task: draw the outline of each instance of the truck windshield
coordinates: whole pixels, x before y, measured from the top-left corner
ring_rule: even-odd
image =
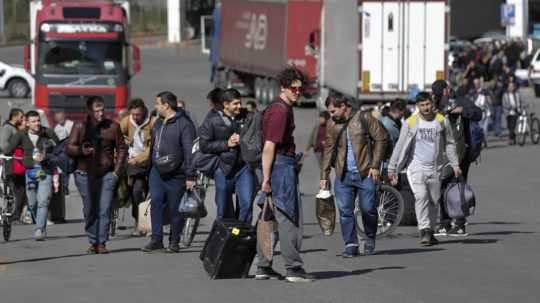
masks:
[[[40,71],[44,74],[75,74],[98,75],[115,75],[123,72],[123,49],[122,44],[118,41],[46,41],[40,43],[39,52]]]

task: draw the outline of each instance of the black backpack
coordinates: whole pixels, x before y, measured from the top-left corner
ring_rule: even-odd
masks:
[[[77,166],[76,161],[67,155],[66,151],[66,147],[68,139],[68,137],[54,146],[50,154],[48,154],[49,160],[52,165],[59,168],[63,173],[67,174],[71,174],[76,171]]]

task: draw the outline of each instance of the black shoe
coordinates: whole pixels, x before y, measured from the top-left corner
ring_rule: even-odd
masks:
[[[358,246],[347,246],[342,254],[342,257],[345,258],[351,258],[358,257],[359,255]]]
[[[273,270],[271,267],[258,267],[257,270],[255,277],[256,280],[266,280],[270,279],[279,280],[283,279],[282,275]]]
[[[315,278],[311,275],[307,274],[303,268],[301,267],[294,267],[296,268],[287,269],[287,272],[286,281],[294,283],[311,282],[315,281]]]
[[[375,253],[375,239],[367,238],[364,241],[364,249],[362,255],[367,256],[376,254]]]
[[[423,246],[433,246],[432,241],[431,236],[432,238],[432,233],[431,229],[427,228],[426,229],[422,229],[420,232],[420,245]]]
[[[436,228],[435,236],[447,236],[447,234],[451,227],[449,226],[451,225],[443,224],[439,224]]]
[[[140,250],[147,252],[149,253],[158,251],[162,251],[164,248],[163,244],[160,242],[152,241]]]
[[[435,238],[433,231],[430,230],[430,244],[433,245],[438,245],[439,243],[438,239]]]
[[[449,230],[447,234],[448,236],[457,237],[465,237],[469,235],[466,231],[466,230],[465,226],[454,226]]]
[[[168,247],[166,251],[168,253],[179,253],[180,251],[180,247],[178,242],[171,242]]]

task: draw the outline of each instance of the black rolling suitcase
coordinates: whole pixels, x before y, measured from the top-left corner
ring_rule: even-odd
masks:
[[[63,184],[62,175],[59,181],[60,182],[59,191],[56,193],[52,192],[49,205],[49,218],[52,222],[57,223],[64,223],[66,220],[66,213],[65,194]]]
[[[222,219],[222,220],[216,219],[199,258],[203,263],[204,268],[212,279],[223,279],[246,278],[256,253],[256,230],[252,225],[233,220]]]

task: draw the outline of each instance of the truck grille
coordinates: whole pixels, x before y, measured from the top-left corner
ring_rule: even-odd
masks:
[[[91,94],[72,94],[54,93],[49,93],[48,105],[51,111],[59,110],[63,110],[67,113],[77,113],[86,112],[86,101],[88,97],[96,94],[90,95]],[[105,100],[105,108],[106,112],[114,112],[115,106],[115,94],[97,94]]]

